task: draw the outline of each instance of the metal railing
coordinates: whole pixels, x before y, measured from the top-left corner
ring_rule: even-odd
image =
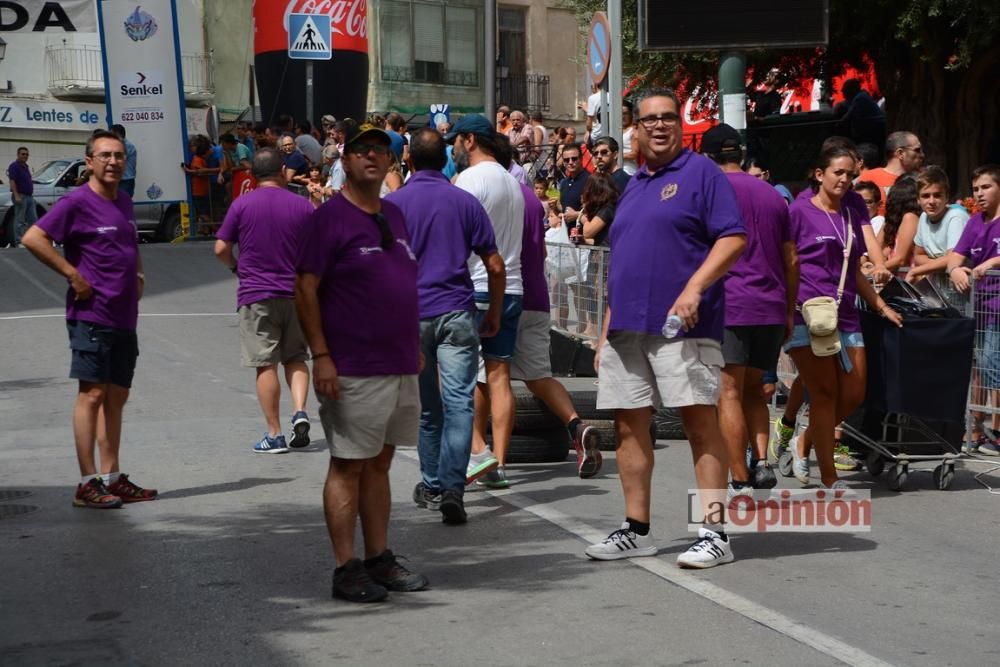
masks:
[[[598,339],[603,328],[606,302],[606,291],[609,251],[606,247],[561,242],[548,240],[546,244],[547,254],[545,266],[548,283],[553,327],[579,338],[594,341]]]
[[[546,112],[550,110],[550,76],[543,74],[526,74],[520,75],[496,76],[496,97],[499,102],[512,108],[530,112],[535,111]]]

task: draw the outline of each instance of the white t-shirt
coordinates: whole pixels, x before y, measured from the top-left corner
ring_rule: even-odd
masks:
[[[878,215],[871,218],[871,226],[874,234],[878,234],[880,232],[885,221],[885,217],[881,215]]]
[[[913,243],[923,248],[926,254],[932,259],[942,257],[956,246],[969,219],[969,215],[962,209],[949,207],[940,221],[936,223],[931,223],[926,213],[921,213],[918,223],[918,228]]]
[[[632,126],[624,130],[622,141],[620,148],[621,153],[624,157],[624,154],[631,150],[631,141],[636,127]],[[637,160],[625,160],[623,157],[623,163],[622,167],[629,176],[634,175],[638,170],[639,166]]]
[[[476,197],[486,210],[494,230],[498,251],[504,261],[506,269],[506,294],[523,295],[521,272],[521,256],[524,219],[524,198],[520,187],[514,177],[495,161],[484,161],[466,169],[459,174],[455,184]],[[467,261],[475,291],[488,292],[488,274],[480,257],[473,253]]]
[[[346,178],[341,160],[341,159],[335,160],[330,172],[330,175],[325,187],[329,187],[338,192],[343,188]]]
[[[593,120],[590,133],[591,139],[594,140],[603,136],[601,121],[601,90],[589,96],[587,106],[587,115],[593,117]]]

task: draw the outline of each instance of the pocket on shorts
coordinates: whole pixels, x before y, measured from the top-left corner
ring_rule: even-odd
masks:
[[[725,366],[725,361],[721,346],[720,344],[713,340],[697,340],[699,362],[710,368],[714,367],[720,369]]]
[[[97,353],[108,347],[107,343],[95,329],[94,325],[88,324],[78,324],[72,331],[70,336],[69,345],[70,349],[74,351],[90,353]]]

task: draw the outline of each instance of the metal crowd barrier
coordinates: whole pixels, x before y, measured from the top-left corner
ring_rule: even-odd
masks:
[[[603,328],[606,303],[606,290],[609,249],[602,246],[547,241],[546,274],[548,282],[553,327],[578,338],[594,341],[598,339]]]

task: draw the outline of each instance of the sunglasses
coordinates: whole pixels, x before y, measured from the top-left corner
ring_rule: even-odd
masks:
[[[372,214],[374,219],[378,226],[381,237],[380,247],[384,250],[387,250],[391,248],[395,241],[394,236],[390,228],[388,221],[381,212]]]
[[[581,159],[578,157],[565,157],[563,158],[564,162],[570,162],[570,163],[579,161]]]
[[[391,149],[390,147],[383,144],[376,144],[358,143],[345,148],[345,151],[354,155],[365,156],[372,152],[373,152],[377,155],[385,155],[389,153]]]
[[[592,155],[602,157],[607,156],[611,155],[611,151],[609,150],[605,150],[601,151],[594,151]]]

